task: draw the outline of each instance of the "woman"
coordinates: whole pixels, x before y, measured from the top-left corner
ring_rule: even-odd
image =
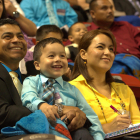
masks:
[[[127,128],[130,124],[131,120],[133,124],[140,123],[140,113],[133,93],[129,87],[123,83],[115,83],[109,71],[113,63],[115,57],[116,45],[115,39],[112,33],[106,30],[92,30],[83,36],[79,45],[79,51],[80,51],[76,58],[74,68],[72,75],[72,80],[70,83],[76,86],[81,92],[89,104],[98,116],[103,128],[104,132],[107,133],[113,132],[122,129]],[[129,118],[129,115],[119,115],[113,111],[110,107],[112,104],[115,108],[120,109],[126,110],[130,112],[131,118]]]

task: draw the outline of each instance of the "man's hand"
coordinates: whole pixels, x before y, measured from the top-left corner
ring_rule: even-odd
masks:
[[[71,131],[73,131],[79,128],[83,127],[86,121],[86,114],[78,108],[76,107],[68,106],[64,106],[63,112],[63,116],[61,118],[62,121],[66,116],[67,118],[70,122],[69,126],[68,124],[68,129]]]
[[[11,2],[8,0],[4,0],[5,7],[7,14],[11,16],[12,18],[13,16],[13,12],[17,10],[16,9],[12,3],[13,2]]]
[[[57,107],[56,107],[52,105],[50,105],[46,103],[42,103],[39,107],[40,110],[44,113],[48,120],[49,119],[56,121],[56,117],[59,118],[60,118],[57,112]]]

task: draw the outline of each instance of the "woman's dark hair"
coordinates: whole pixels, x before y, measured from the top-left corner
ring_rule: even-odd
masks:
[[[6,10],[5,9],[4,0],[2,0],[3,10],[0,20],[1,19],[7,18]]]
[[[86,52],[87,50],[90,45],[92,41],[97,35],[102,34],[103,34],[109,37],[112,41],[113,45],[115,48],[115,54],[116,52],[116,41],[114,36],[110,31],[101,29],[96,29],[98,30],[93,30],[86,33],[81,39],[79,46],[79,51],[82,49],[84,49]],[[90,77],[87,70],[87,66],[84,64],[84,60],[81,57],[79,52],[78,55],[76,57],[73,70],[71,80],[75,79],[76,78],[81,74],[83,75],[85,79],[89,82],[90,81],[94,79]],[[107,71],[106,76],[106,82],[110,84],[110,83],[114,81],[111,75],[110,71]]]

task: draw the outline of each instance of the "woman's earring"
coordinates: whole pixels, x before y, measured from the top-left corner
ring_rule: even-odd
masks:
[[[85,66],[87,62],[85,60],[84,62]]]

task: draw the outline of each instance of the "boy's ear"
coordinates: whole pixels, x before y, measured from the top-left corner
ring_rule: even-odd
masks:
[[[68,38],[72,43],[74,40],[71,34],[70,36],[69,34]]]
[[[83,60],[87,60],[87,52],[83,49],[80,50],[80,55]]]
[[[34,65],[36,70],[40,70],[40,65],[38,61],[34,61]]]
[[[37,45],[39,41],[36,41],[36,43]]]

